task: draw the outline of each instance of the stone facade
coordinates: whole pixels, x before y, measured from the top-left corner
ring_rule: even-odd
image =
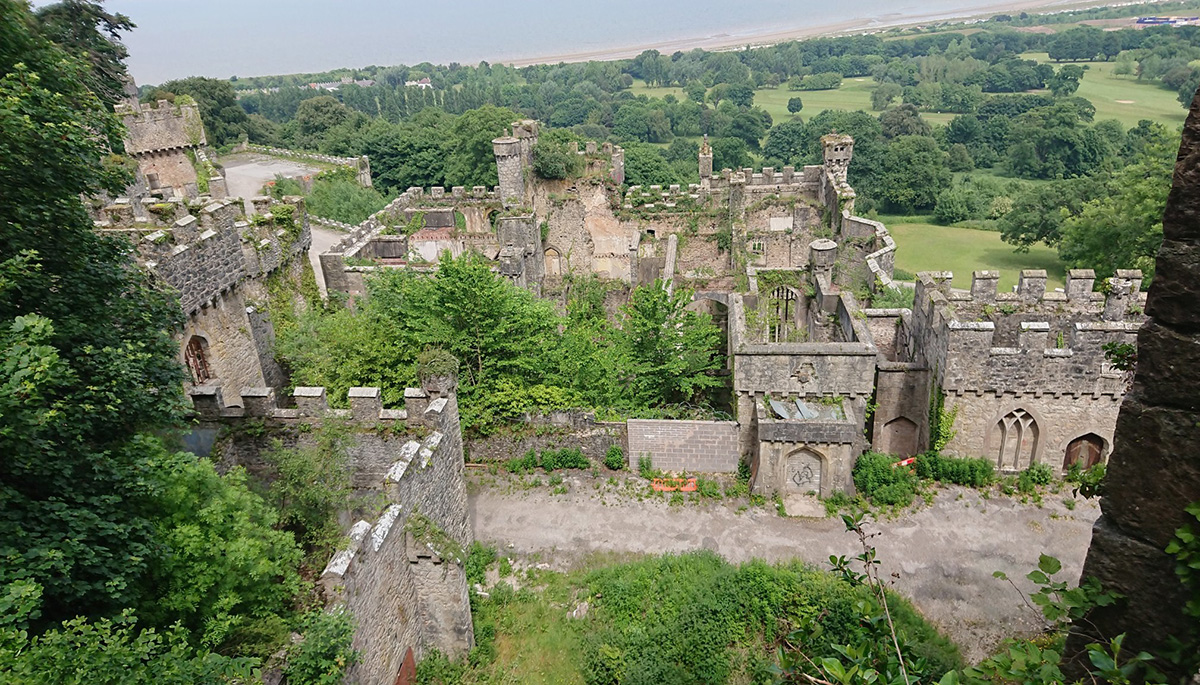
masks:
[[[190,98],[180,97],[176,103],[161,100],[153,104],[144,105],[137,101],[135,89],[134,95],[115,107],[115,112],[121,119],[126,128],[125,150],[138,163],[140,179],[145,190],[166,197],[197,197],[202,182],[199,174],[203,173],[203,186],[207,185],[210,177],[216,177],[222,189],[225,181],[205,157],[206,136],[197,105]]]
[[[1016,293],[998,293],[998,273],[977,272],[969,290],[953,290],[947,273],[921,274],[913,310],[871,310],[858,302],[865,292],[902,287],[892,281],[896,244],[883,224],[854,215],[855,192],[846,180],[854,139],[837,133],[823,138],[823,165],[714,171],[707,140],[698,156],[701,183],[688,186],[614,187],[622,157],[619,148],[586,144],[584,176],[559,182],[537,179],[528,164],[538,128],[528,121],[513,124],[513,134],[493,141],[501,185],[496,189],[410,189],[323,257],[331,289],[362,295],[364,276],[383,268],[435,269],[431,252],[415,247],[417,235],[409,239],[408,260],[377,257],[367,266],[346,266],[346,261],[378,255],[388,227],[413,211],[453,211],[466,219],[437,237],[453,255],[470,248],[497,262],[496,271],[545,297],[563,297],[562,279],[571,274],[591,274],[619,283],[621,292],[661,279],[668,290],[687,286],[697,294],[693,309],[711,313],[726,332],[737,414],[738,453],[750,465],[756,488],[769,493],[804,487],[825,494],[852,488],[849,473],[858,455],[870,448],[907,457],[929,449],[931,406],[956,417],[947,454],[989,457],[1004,471],[1017,471],[1037,462],[1064,469],[1074,459],[1103,460],[1111,449],[1112,431],[1127,379],[1106,362],[1103,345],[1131,341],[1142,319],[1141,274],[1121,271],[1097,293],[1091,271],[1071,271],[1064,292],[1047,292],[1045,272],[1023,272]],[[825,405],[839,407],[838,417],[820,415]]]
[[[1101,459],[1109,453],[1117,411],[1125,392],[1126,376],[1108,364],[1103,346],[1110,343],[1132,343],[1142,322],[1141,272],[1120,272],[1109,282],[1109,295],[1092,291],[1094,273],[1076,270],[1069,273],[1066,292],[1046,292],[1044,271],[1023,271],[1016,293],[996,293],[997,273],[976,271],[970,292],[949,290],[946,274],[924,273],[918,275],[915,307],[909,327],[898,334],[906,344],[897,346],[896,361],[915,363],[930,370],[930,391],[911,395],[909,404],[883,408],[878,420],[889,420],[892,415],[912,417],[920,408],[912,405],[931,392],[945,393],[944,411],[956,413],[955,434],[943,450],[952,455],[988,457],[1003,471],[1018,471],[1038,462],[1065,469],[1070,445],[1077,440],[1088,440],[1099,447]]]
[[[190,203],[178,197],[163,202],[147,197],[136,203],[128,198],[118,198],[95,213],[96,230],[105,234],[122,236],[135,243],[139,263],[177,293],[185,319],[180,333],[180,361],[192,372],[187,385],[217,385],[235,389],[266,386],[281,388],[287,380],[274,358],[274,332],[267,310],[268,294],[267,279],[278,278],[292,284],[291,290],[300,290],[300,284],[313,278],[310,264],[303,256],[312,242],[303,197],[288,197],[282,202],[259,196],[251,201],[257,213],[244,217],[242,200],[228,199]]]
[[[241,391],[241,408],[228,408],[220,386],[193,387],[191,394],[201,425],[223,425],[235,428],[245,420],[266,421],[265,430],[282,433],[285,444],[298,445],[313,440],[312,431],[298,426],[326,420],[346,420],[353,430],[346,450],[355,490],[382,495],[381,509],[349,526],[349,543],[332,557],[319,579],[331,610],[347,610],[355,616],[356,630],[352,646],[364,655],[349,677],[355,683],[390,685],[411,651],[416,660],[433,648],[453,657],[462,656],[475,644],[462,557],[473,539],[468,516],[461,427],[452,383],[449,388],[430,387],[406,390],[406,409],[383,409],[378,388],[351,388],[348,410],[329,410],[323,388],[296,387],[293,397],[295,408],[278,408],[271,388],[246,388]],[[233,429],[219,448],[223,466],[242,465],[252,471],[264,469],[261,452],[269,443]],[[407,524],[415,520],[429,523],[434,532]]]

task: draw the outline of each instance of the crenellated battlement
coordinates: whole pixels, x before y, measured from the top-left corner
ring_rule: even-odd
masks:
[[[418,657],[431,648],[453,655],[464,654],[474,643],[462,553],[473,540],[467,508],[463,444],[453,377],[425,378],[424,387],[405,390],[405,409],[384,409],[381,390],[375,386],[349,389],[349,409],[330,409],[325,387],[296,387],[288,398],[278,398],[270,388],[242,388],[236,397],[226,397],[219,386],[198,386],[189,392],[201,422],[235,426],[252,420],[264,424],[288,446],[314,446],[314,427],[331,418],[349,425],[343,446],[352,487],[373,494],[356,505],[355,515],[363,517],[349,528],[347,541],[331,556],[319,579],[327,605],[352,612],[357,624],[353,645],[364,656],[350,676],[356,682],[390,682],[409,647]],[[262,454],[268,443],[247,431],[231,430],[225,434],[223,452],[251,463],[234,462],[250,468],[268,461]],[[244,407],[227,407],[224,399],[240,400]]]
[[[256,213],[246,218],[241,200],[228,199],[190,204],[177,198],[161,203],[147,198],[141,204],[141,218],[128,198],[120,198],[97,212],[96,229],[102,233],[124,235],[134,242],[141,262],[179,292],[181,307],[189,316],[246,278],[271,273],[305,251],[312,242],[303,197],[287,196],[281,202],[261,195],[250,200]]]
[[[366,426],[375,426],[392,422],[414,425],[427,425],[434,427],[446,405],[446,395],[417,388],[406,388],[404,395],[404,409],[383,408],[381,388],[376,387],[353,387],[347,393],[348,409],[330,408],[326,388],[322,387],[301,386],[294,388],[286,404],[274,389],[265,387],[241,388],[236,395],[230,395],[221,386],[194,386],[189,392],[195,413],[203,420],[211,421],[244,418],[289,420],[336,417]]]
[[[198,106],[191,98],[179,96],[174,103],[162,99],[151,105],[143,105],[135,101],[116,105],[113,110],[122,120],[127,130],[125,143],[126,151],[133,156],[175,149],[198,148],[207,144],[203,124],[200,117]]]
[[[918,274],[911,334],[913,359],[939,370],[941,387],[948,393],[977,392],[1012,393],[1050,393],[1121,396],[1124,392],[1124,375],[1110,367],[1103,347],[1110,343],[1133,343],[1144,318],[1141,314],[1140,271],[1122,271],[1108,281],[1108,293],[1093,292],[1094,273],[1089,270],[1071,270],[1064,292],[1047,292],[1045,271],[1024,270],[1015,292],[997,292],[998,272],[975,271],[970,292],[950,289],[951,272],[923,272]]]

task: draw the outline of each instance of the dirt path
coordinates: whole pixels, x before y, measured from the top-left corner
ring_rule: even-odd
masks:
[[[1064,564],[1063,578],[1076,582],[1090,539],[1091,525],[1100,512],[1094,502],[1079,500],[1073,511],[1064,506],[1061,495],[1047,495],[1043,508],[998,496],[985,500],[974,490],[947,488],[938,493],[932,505],[873,527],[883,534],[874,539],[885,577],[896,572],[895,587],[963,648],[964,656],[974,661],[983,657],[1004,637],[1036,629],[1034,618],[1013,589],[991,575],[998,569],[1026,584],[1022,577],[1036,566],[1040,552],[1057,556]],[[602,480],[585,475],[566,479],[571,493],[551,496],[547,487],[523,489],[474,473],[469,512],[477,539],[517,555],[536,554],[553,567],[565,570],[595,552],[660,554],[710,548],[735,563],[758,557],[772,562],[796,558],[827,568],[829,555],[853,556],[860,551],[840,520],[781,518],[771,504],[738,512],[738,502],[670,506],[662,499],[596,495]]]

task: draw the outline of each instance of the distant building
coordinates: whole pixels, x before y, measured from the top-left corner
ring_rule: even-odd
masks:
[[[1152,16],[1148,17],[1139,17],[1135,23],[1142,25],[1164,25],[1175,26],[1194,25],[1200,22],[1200,17],[1163,17]]]
[[[374,86],[376,82],[372,79],[367,79],[355,80],[349,77],[342,77],[338,82],[316,82],[307,84],[307,88],[315,90],[336,91],[343,85],[355,85],[361,87],[369,87]]]
[[[434,87],[428,77],[413,81],[405,81],[405,87],[417,87],[423,89],[431,89]]]

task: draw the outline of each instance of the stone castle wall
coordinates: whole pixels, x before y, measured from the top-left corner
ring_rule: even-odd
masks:
[[[739,456],[737,423],[732,421],[649,420],[631,419],[627,422],[629,446],[627,456],[630,470],[637,470],[640,457],[650,456],[654,468],[674,472],[707,473],[732,473],[738,470]]]
[[[1110,448],[1117,411],[1126,389],[1126,375],[1109,364],[1103,347],[1110,343],[1133,343],[1141,323],[1140,272],[1122,272],[1110,282],[1110,294],[1093,293],[1091,271],[1071,271],[1065,292],[1045,292],[1045,272],[1025,271],[1015,293],[996,293],[997,273],[976,271],[970,291],[951,291],[949,273],[919,273],[915,306],[905,348],[897,351],[901,361],[914,362],[931,371],[930,388],[945,393],[945,410],[956,413],[954,437],[944,451],[957,456],[979,456],[994,460],[1002,470],[1019,470],[1039,461],[1061,469],[1068,443],[1091,434],[1102,441],[1105,455]],[[1020,422],[1020,447],[1005,449],[1005,434]]]
[[[350,525],[349,543],[332,557],[320,579],[331,609],[351,611],[357,624],[353,644],[364,656],[350,676],[355,682],[391,685],[410,650],[417,659],[433,648],[455,657],[464,654],[474,643],[463,555],[473,539],[468,516],[462,440],[456,396],[431,384],[429,389],[407,389],[405,410],[383,409],[378,388],[351,388],[348,410],[329,410],[323,388],[296,387],[293,396],[295,408],[280,408],[270,388],[245,388],[240,394],[241,407],[228,407],[219,387],[197,387],[190,393],[201,421],[231,426],[221,450],[224,466],[243,465],[262,474],[266,469],[261,451],[271,443],[235,429],[244,420],[267,421],[267,431],[286,430],[286,445],[303,445],[313,441],[312,430],[301,430],[299,425],[330,420],[344,420],[353,429],[346,450],[355,490],[383,494],[383,512]],[[413,520],[427,520],[434,525],[434,535],[422,535],[424,528],[407,525]]]
[[[197,104],[187,99],[175,105],[165,99],[151,105],[142,105],[136,102],[117,105],[115,111],[126,127],[126,151],[136,157],[142,154],[174,149],[197,148],[207,144],[203,125]]]

